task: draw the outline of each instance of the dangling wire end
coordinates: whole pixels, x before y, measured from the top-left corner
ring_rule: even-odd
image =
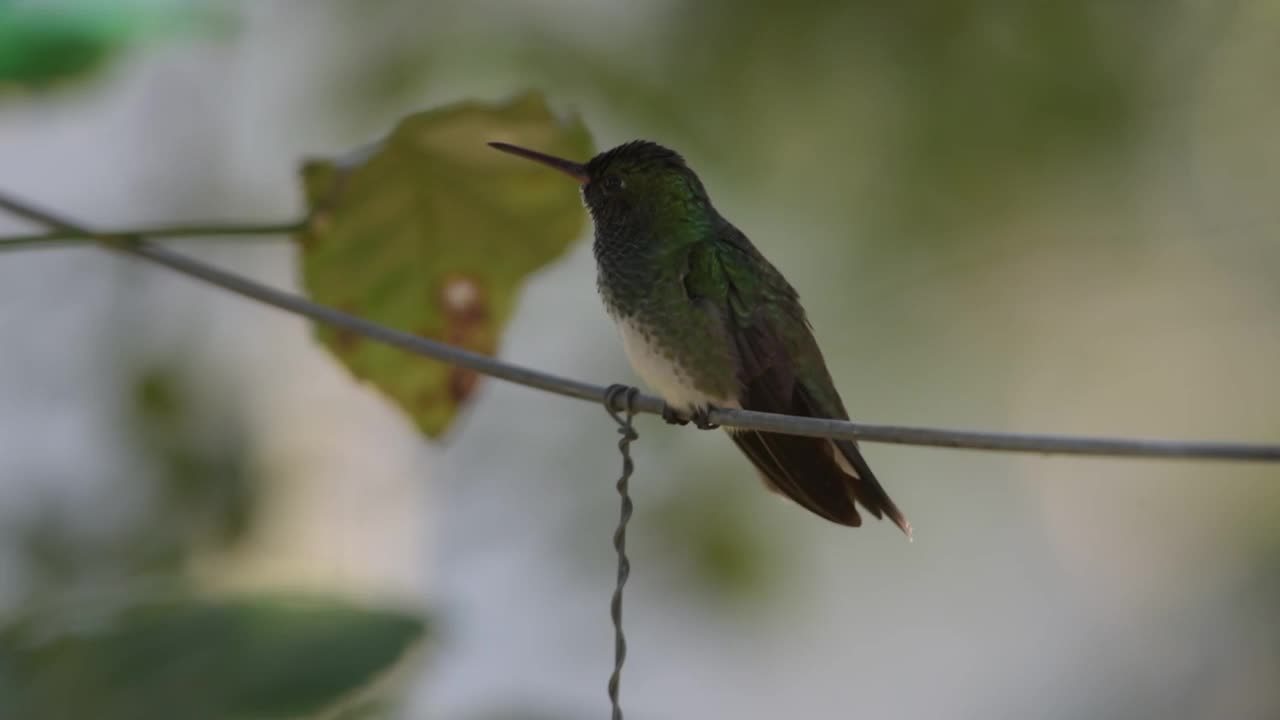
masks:
[[[626,644],[622,623],[623,590],[630,571],[630,564],[625,551],[627,525],[634,509],[629,494],[629,481],[634,469],[634,464],[630,455],[630,444],[639,437],[633,426],[636,399],[639,395],[638,388],[615,384],[606,389],[604,396],[604,404],[609,414],[619,426],[618,431],[621,436],[618,446],[623,462],[623,469],[616,485],[621,501],[619,523],[613,537],[613,544],[617,554],[617,582],[611,603],[611,613],[615,634],[615,659],[614,668],[608,683],[608,692],[612,706],[612,720],[622,720],[623,716],[619,700],[619,691],[621,672],[626,656]]]

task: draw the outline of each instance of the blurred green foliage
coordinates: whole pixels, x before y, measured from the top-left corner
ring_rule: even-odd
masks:
[[[487,147],[489,141],[502,140],[573,158],[587,159],[593,152],[589,133],[578,120],[558,121],[540,95],[530,93],[499,105],[469,102],[415,114],[403,119],[385,140],[347,160],[312,160],[302,169],[311,222],[298,236],[304,284],[312,299],[394,328],[484,354],[495,354],[502,329],[512,314],[525,277],[563,255],[582,234],[586,219],[573,180],[533,164],[518,162]],[[432,361],[319,324],[316,335],[358,378],[371,382],[393,399],[429,436],[443,433],[473,393],[480,377],[472,371]]]
[[[24,610],[0,625],[0,717],[30,720],[57,720],[86,717],[125,720],[156,718],[296,718],[343,699],[395,665],[424,634],[423,620],[402,613],[358,608],[328,600],[269,597],[210,598],[191,594],[185,573],[191,560],[241,542],[252,525],[261,479],[250,467],[251,447],[240,416],[199,395],[183,363],[146,365],[138,374],[125,403],[121,426],[139,467],[130,484],[148,490],[132,521],[103,534],[86,534],[77,519],[50,512],[33,516],[12,538],[24,550]],[[373,699],[344,709],[348,717],[379,717],[385,710]]]
[[[175,363],[158,363],[139,369],[131,388],[127,386],[121,421],[121,443],[130,451],[130,496],[141,500],[129,515],[139,520],[101,532],[85,533],[82,520],[58,511],[54,503],[27,518],[22,525],[7,530],[28,559],[23,592],[37,605],[75,590],[98,586],[115,587],[120,583],[143,578],[169,583],[181,579],[188,563],[199,553],[225,549],[243,539],[251,524],[260,479],[250,467],[251,444],[242,419],[234,408],[214,406],[194,396],[194,379]]]
[[[102,720],[137,720],[178,718],[220,720],[305,717],[356,692],[394,664],[425,632],[421,620],[403,614],[362,609],[326,601],[253,597],[234,599],[191,599],[133,606],[109,618],[88,621],[91,625],[45,635],[39,626],[11,625],[0,636],[0,717],[30,720],[69,720],[92,717]]]
[[[755,601],[768,599],[782,577],[786,542],[767,534],[766,526],[754,513],[760,509],[759,497],[744,497],[745,493],[764,491],[745,462],[738,473],[722,473],[711,467],[689,471],[697,477],[697,482],[685,482],[681,490],[668,495],[664,501],[637,519],[638,528],[647,535],[646,543],[657,546],[655,554],[678,571],[678,587],[672,590],[698,595],[712,607],[744,607]]]
[[[1140,89],[1159,30],[1158,21],[1142,9],[1151,3],[1116,4],[1100,0],[1063,4],[1018,3],[1005,0],[927,0],[916,2],[805,0],[789,5],[785,13],[768,0],[716,1],[686,5],[666,26],[673,52],[664,54],[665,64],[685,85],[717,90],[717,98],[748,102],[762,94],[754,84],[764,77],[774,90],[793,86],[792,94],[834,89],[848,79],[850,98],[828,98],[836,107],[881,99],[875,95],[865,99],[856,96],[868,70],[884,74],[881,80],[893,89],[902,150],[918,156],[930,174],[962,173],[972,179],[1005,176],[1011,162],[1034,165],[1044,158],[1075,150],[1110,147],[1128,138],[1140,106]],[[731,124],[752,123],[753,117],[744,113],[723,118]]]
[[[1161,72],[1188,50],[1175,40],[1179,23],[1203,21],[1180,6],[1147,2],[1022,3],[1005,0],[925,0],[903,3],[880,0],[799,0],[782,7],[770,0],[675,2],[649,12],[654,21],[618,29],[608,40],[536,24],[517,33],[458,32],[447,22],[414,22],[416,4],[400,0],[350,19],[359,28],[381,27],[382,52],[349,66],[332,98],[346,104],[351,92],[386,87],[383,103],[368,94],[358,115],[410,97],[412,61],[418,69],[420,86],[438,79],[438,70],[492,72],[494,67],[519,67],[521,76],[536,78],[571,104],[588,97],[627,131],[618,141],[642,136],[666,142],[750,184],[775,170],[781,155],[813,158],[833,187],[845,189],[856,225],[879,228],[863,242],[894,247],[903,241],[943,248],[956,238],[948,228],[989,216],[1010,194],[1101,158],[1120,163],[1143,128],[1160,115]],[[433,3],[428,17],[440,19],[466,15],[463,1]],[[387,57],[399,58],[393,86],[384,86]],[[396,23],[404,32],[385,30]]]
[[[258,479],[250,466],[251,441],[242,419],[232,416],[212,416],[208,407],[201,408],[189,391],[195,378],[185,377],[172,366],[145,369],[135,388],[133,427],[137,428],[140,454],[159,465],[153,502],[163,511],[153,514],[144,538],[131,554],[135,557],[160,549],[158,560],[160,569],[179,569],[183,560],[200,551],[227,547],[241,540],[250,528]]]
[[[24,2],[20,0],[0,0],[0,94],[9,89],[43,90],[57,84],[80,78],[100,68],[123,50],[142,41],[182,31],[199,30],[204,32],[228,28],[226,14],[196,16],[191,3],[125,1],[107,3],[90,0],[57,0],[53,2]]]

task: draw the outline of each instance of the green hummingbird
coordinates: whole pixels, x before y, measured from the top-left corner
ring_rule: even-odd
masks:
[[[547,165],[577,180],[594,225],[594,253],[598,268],[598,289],[610,317],[618,327],[628,359],[638,375],[660,395],[668,407],[663,416],[668,422],[714,428],[707,419],[710,408],[733,408],[821,418],[849,419],[795,290],[749,239],[714,208],[703,184],[678,153],[650,141],[632,141],[597,155],[584,164],[504,143],[489,143],[496,149]],[[862,525],[856,502],[877,518],[886,515],[910,537],[910,524],[881,486],[854,442],[729,428],[728,434],[761,473],[766,486],[829,521],[853,527]]]

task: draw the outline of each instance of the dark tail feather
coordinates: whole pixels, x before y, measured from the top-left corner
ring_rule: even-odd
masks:
[[[750,431],[730,432],[730,436],[749,458],[772,487],[819,516],[842,525],[857,527],[863,522],[854,503],[855,499],[877,518],[886,514],[910,536],[910,525],[881,487],[852,443],[845,443],[839,449],[828,440],[798,436]],[[858,476],[851,475],[841,468],[834,454],[838,450]]]
[[[886,515],[911,539],[912,535],[911,525],[902,512],[889,497],[853,442],[845,440],[835,440],[834,447],[844,456],[858,477],[848,478],[850,490],[858,502],[877,518]]]

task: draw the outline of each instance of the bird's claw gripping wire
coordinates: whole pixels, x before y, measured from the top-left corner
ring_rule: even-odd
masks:
[[[719,429],[720,425],[712,422],[709,417],[712,408],[708,407],[694,409],[687,418],[669,405],[664,404],[661,414],[662,419],[669,424],[684,426],[692,422],[698,429],[707,430]]]
[[[721,425],[711,422],[710,417],[711,407],[700,407],[692,411],[691,416],[691,420],[697,429],[708,430],[718,429]]]
[[[669,424],[683,426],[689,423],[690,419],[685,417],[669,405],[664,404],[661,413],[662,419]]]

